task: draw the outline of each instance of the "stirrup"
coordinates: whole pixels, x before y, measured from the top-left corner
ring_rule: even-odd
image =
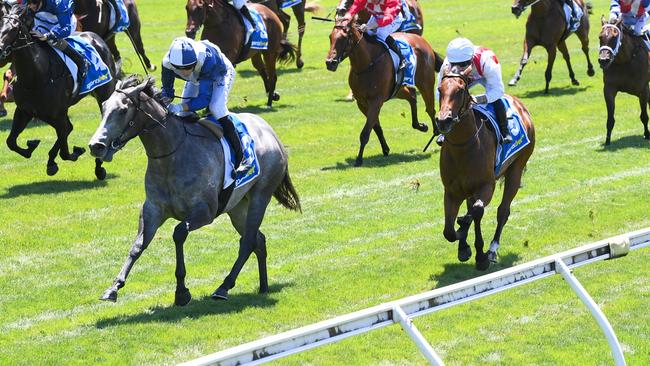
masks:
[[[503,144],[507,144],[512,143],[513,139],[510,133],[508,133],[505,135],[502,134],[502,142]]]
[[[240,163],[240,164],[236,170],[235,170],[237,174],[241,173],[245,173],[249,171],[253,166],[253,159],[251,158],[247,158],[249,159],[244,158]]]

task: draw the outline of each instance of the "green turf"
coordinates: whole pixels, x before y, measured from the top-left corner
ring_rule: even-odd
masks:
[[[187,281],[195,299],[185,308],[173,307],[175,261],[171,221],[164,225],[133,270],[115,305],[96,300],[116,275],[135,235],[139,208],[144,198],[143,179],[146,159],[139,141],[133,141],[107,165],[109,176],[103,183],[94,180],[93,159],[85,155],[76,163],[59,161],[60,171],[54,178],[45,175],[47,152],[56,137],[50,126],[33,122],[18,141],[37,138],[44,140],[29,161],[3,147],[0,153],[0,365],[173,364],[273,334],[477,276],[473,261],[458,264],[455,248],[442,237],[442,189],[438,169],[439,148],[420,153],[430,135],[411,130],[407,102],[389,101],[380,116],[392,155],[384,158],[374,135],[370,138],[364,168],[352,168],[363,119],[355,104],[342,101],[347,92],[348,61],[334,74],[324,69],[331,23],[309,21],[304,44],[305,68],[299,72],[292,66],[281,69],[277,88],[283,97],[271,111],[264,110],[265,97],[261,81],[248,62],[240,65],[230,101],[231,110],[259,113],[272,124],[290,153],[290,171],[303,203],[303,216],[271,204],[262,228],[268,238],[270,295],[257,295],[257,271],[254,259],[245,267],[228,302],[214,302],[207,297],[225,277],[237,254],[238,238],[225,217],[190,235],[186,247]],[[491,272],[617,234],[650,226],[649,208],[650,144],[643,139],[637,99],[621,94],[617,100],[617,122],[611,147],[603,148],[606,112],[602,95],[602,71],[592,78],[586,77],[586,64],[575,36],[568,41],[580,87],[571,86],[563,60],[557,57],[551,95],[542,95],[546,53],[536,47],[519,85],[506,91],[520,97],[531,111],[537,131],[537,144],[503,236],[500,262],[490,268]],[[448,365],[613,365],[607,342],[589,313],[559,276],[415,320],[416,324]],[[622,344],[629,365],[650,365],[650,250],[640,250],[623,259],[583,267],[574,272],[608,316]],[[439,51],[459,33],[497,52],[506,82],[513,75],[521,55],[525,20],[510,15],[510,1],[423,1],[426,39]],[[422,364],[426,362],[403,331],[397,325],[278,361],[287,365],[363,365]],[[143,23],[143,38],[148,55],[158,64],[173,37],[183,34],[185,14],[182,1],[139,0],[138,4]],[[100,122],[94,100],[86,99],[70,111],[75,128],[69,142],[84,147]],[[590,56],[597,62],[599,17],[608,11],[609,0],[594,1]],[[489,240],[494,229],[500,186],[485,216],[483,228]],[[142,72],[123,34],[117,37],[131,72]],[[0,120],[1,138],[6,138],[12,120]],[[326,15],[336,2],[323,0]],[[428,122],[420,99],[420,119]],[[296,41],[297,33],[293,23],[289,37]]]

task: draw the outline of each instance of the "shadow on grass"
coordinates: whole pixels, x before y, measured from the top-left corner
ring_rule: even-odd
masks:
[[[13,115],[8,115],[8,116],[0,118],[0,132],[9,131],[10,131],[12,126],[13,120]],[[35,119],[34,119],[28,123],[25,129],[29,129],[35,127],[47,125],[45,123],[39,120]]]
[[[589,89],[587,86],[579,87],[571,86],[566,87],[551,87],[548,94],[545,93],[543,88],[539,90],[531,91],[522,94],[512,93],[516,96],[520,98],[533,98],[543,96],[554,97],[552,96],[572,95],[576,94],[581,93]]]
[[[595,151],[600,152],[612,152],[624,149],[631,148],[646,148],[650,147],[650,142],[643,137],[643,130],[641,126],[638,135],[633,135],[625,136],[621,138],[616,140],[612,140],[611,144],[607,146],[602,143],[600,147]]]
[[[269,286],[269,294],[248,293],[242,294],[230,294],[228,301],[218,300],[214,300],[208,296],[204,296],[198,299],[192,299],[188,305],[181,307],[172,304],[167,306],[158,306],[150,308],[139,314],[123,316],[118,316],[97,321],[95,325],[96,328],[103,328],[127,324],[137,324],[159,322],[165,322],[174,323],[185,318],[197,319],[204,316],[234,313],[240,312],[247,308],[265,308],[274,306],[279,301],[269,296],[271,294],[280,292],[286,287],[291,287],[294,283],[278,283]]]
[[[10,187],[0,196],[0,199],[9,199],[22,196],[56,194],[61,193],[78,191],[92,189],[100,187],[106,187],[108,179],[112,179],[117,177],[117,175],[108,173],[104,181],[95,180],[77,180],[67,181],[59,180],[34,182],[26,184],[21,184]]]
[[[498,262],[495,264],[491,264],[488,270],[484,271],[480,271],[475,268],[475,264],[474,257],[464,263],[460,262],[450,263],[444,265],[444,271],[438,275],[431,274],[430,280],[438,282],[434,288],[434,289],[443,287],[478,277],[510,267],[520,258],[517,254],[510,253],[505,256],[498,258]],[[473,252],[475,252],[474,248],[472,247]]]
[[[366,167],[367,168],[374,168],[387,166],[397,164],[425,160],[431,157],[432,153],[421,153],[415,150],[412,150],[407,153],[392,153],[387,156],[380,154],[364,157],[363,164],[360,168]],[[343,162],[338,162],[334,165],[321,168],[321,171],[336,170],[345,170],[355,168],[354,165],[356,158],[348,158]]]
[[[317,70],[318,68],[312,66],[310,67],[304,67],[301,69],[297,69],[294,62],[286,65],[280,66],[279,62],[275,64],[277,68],[276,71],[278,78],[285,74],[296,74],[300,73],[304,71],[313,70]],[[237,74],[244,78],[259,77],[258,71],[254,70],[248,70],[237,70]],[[323,61],[323,69],[325,68]]]
[[[267,108],[265,103],[262,105],[256,105],[238,106],[228,109],[232,112],[237,113],[245,113],[260,114],[273,113],[283,109],[287,109],[288,108],[293,109],[296,107],[293,105],[282,104],[282,100],[277,102],[273,102],[272,108]]]

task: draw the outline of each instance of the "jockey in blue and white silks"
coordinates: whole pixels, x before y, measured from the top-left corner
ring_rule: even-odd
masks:
[[[643,29],[649,17],[648,12],[650,5],[650,0],[611,0],[610,9],[610,22],[615,22],[620,17],[622,16],[623,24],[634,32],[634,34],[639,36],[643,34]]]
[[[70,36],[75,31],[76,25],[76,19],[73,14],[74,8],[73,0],[27,0],[27,7],[35,14],[35,22],[33,30],[31,32],[32,36],[42,41],[47,41],[49,44],[58,49],[75,62],[78,67],[78,81],[83,82],[89,66],[88,61],[79,53],[69,45],[65,38]]]
[[[458,74],[472,65],[472,68],[469,88],[479,83],[485,87],[486,93],[472,96],[473,102],[477,104],[489,104],[494,108],[504,144],[512,142],[512,137],[508,128],[507,114],[505,106],[501,99],[505,94],[500,63],[492,50],[482,47],[475,46],[469,39],[463,38],[456,38],[449,43],[446,52],[446,57],[441,68],[437,81],[439,86],[445,69],[456,67]]]
[[[237,171],[247,171],[253,162],[243,161],[242,147],[227,108],[227,100],[234,81],[235,73],[234,67],[225,55],[220,51],[219,47],[207,40],[195,41],[186,37],[177,37],[172,43],[162,62],[162,96],[170,100],[174,99],[174,81],[176,77],[186,81],[181,103],[168,105],[168,110],[174,114],[181,115],[185,112],[192,112],[207,108],[212,115],[221,123],[225,135],[232,143],[235,154],[236,163],[242,162]]]

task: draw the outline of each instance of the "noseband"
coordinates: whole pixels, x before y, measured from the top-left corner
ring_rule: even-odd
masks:
[[[616,44],[614,48],[613,49],[607,45],[604,45],[599,48],[599,52],[605,50],[606,50],[612,53],[612,59],[616,56],[619,51],[622,41],[623,31],[615,25],[613,24],[604,24],[602,28],[603,30],[607,29],[605,28],[616,29],[619,33],[616,39]]]

